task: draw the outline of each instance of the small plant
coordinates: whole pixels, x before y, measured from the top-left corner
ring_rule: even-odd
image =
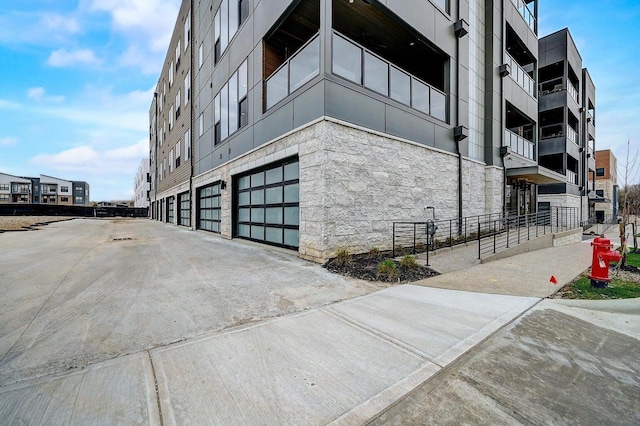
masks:
[[[400,266],[403,268],[410,269],[415,269],[419,268],[419,266],[417,262],[415,257],[411,255],[404,255],[400,262]]]
[[[418,252],[422,252],[426,250],[426,245],[422,243],[416,243],[415,248],[416,251]]]
[[[395,262],[391,259],[387,259],[377,264],[377,271],[379,276],[385,278],[389,281],[396,279],[398,275],[397,266]]]
[[[380,252],[379,248],[374,246],[375,247],[371,247],[368,252],[369,257],[376,257],[378,256]]]
[[[336,251],[336,255],[334,259],[334,262],[338,264],[343,265],[350,263],[352,261],[352,257],[348,249],[349,248],[341,248]]]
[[[403,246],[398,245],[398,246],[395,247],[395,254],[396,256],[400,256],[404,254],[405,250]]]

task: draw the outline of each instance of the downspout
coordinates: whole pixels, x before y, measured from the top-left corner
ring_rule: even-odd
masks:
[[[189,221],[190,224],[189,229],[194,231],[195,227],[195,210],[194,206],[196,205],[192,188],[193,186],[193,176],[194,172],[193,157],[194,148],[193,125],[194,99],[193,92],[195,78],[194,75],[194,66],[195,62],[194,57],[194,43],[195,37],[193,36],[194,32],[194,1],[192,0],[190,6],[190,10],[189,14],[190,20],[189,42],[190,48],[190,88],[191,92],[189,96],[190,105],[189,118],[189,138],[190,154],[189,158],[190,164],[189,187],[189,198],[190,208],[189,212],[190,216]]]
[[[505,110],[504,103],[505,105],[504,84],[504,77],[501,76],[500,81],[500,92],[501,96],[500,109],[501,124],[500,145],[501,149],[504,145],[504,138],[506,125]],[[501,13],[501,63],[504,63],[504,52],[506,49],[505,43],[506,39],[504,20],[505,22],[505,11],[504,2],[502,2]],[[507,172],[505,157],[501,156],[503,164],[503,216],[507,216],[506,203]],[[537,156],[537,149],[536,154]]]
[[[457,97],[456,102],[456,125],[454,129],[454,138],[456,142],[456,151],[458,158],[458,236],[462,231],[463,207],[463,162],[461,144],[463,139],[467,137],[467,131],[464,126],[460,124],[460,105],[461,101],[460,84],[460,72],[461,68],[460,47],[460,39],[468,33],[468,25],[461,17],[460,9],[461,1],[457,0],[457,20],[454,26],[454,31],[456,38],[456,93]]]
[[[155,137],[154,146],[154,171],[155,169],[154,178],[154,189],[153,194],[154,200],[153,204],[155,207],[152,216],[155,216],[155,220],[158,220],[157,203],[157,180],[158,142],[158,93],[154,91],[155,117],[155,126],[154,133]]]

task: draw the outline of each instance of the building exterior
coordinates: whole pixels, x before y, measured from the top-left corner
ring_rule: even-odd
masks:
[[[595,202],[595,215],[598,222],[604,222],[611,219],[616,220],[618,213],[617,209],[618,203],[617,159],[610,150],[600,150],[595,153]]]
[[[539,164],[564,176],[560,183],[539,186],[538,210],[547,210],[555,206],[573,207],[579,209],[581,220],[586,220],[595,215],[595,201],[588,195],[593,193],[593,179],[589,179],[595,170],[595,87],[586,68],[582,68],[582,59],[568,29],[566,28],[539,39]]]
[[[434,207],[439,218],[453,218],[500,212],[523,214],[537,211],[538,185],[567,183],[565,170],[545,168],[538,160],[538,3],[520,0],[455,2],[447,0],[405,0],[398,2],[371,0],[218,0],[199,2],[184,0],[150,109],[150,200],[154,219],[217,233],[226,238],[241,238],[294,249],[304,258],[322,262],[344,246],[355,252],[391,246],[392,221],[425,221],[428,207]],[[181,58],[180,78],[170,76]],[[177,92],[190,93],[193,99],[176,97]],[[181,163],[172,167],[177,152],[181,152]],[[182,116],[171,118],[180,107]],[[192,52],[189,71],[187,52]]]
[[[193,80],[192,71],[192,32],[191,1],[185,0],[181,6],[166,58],[156,89],[150,111],[150,185],[151,217],[166,222],[190,227],[191,219],[191,186],[192,166],[191,162],[192,94],[191,85]],[[201,3],[202,9],[210,6]]]
[[[134,182],[134,207],[140,207],[145,208],[149,207],[150,176],[149,171],[149,160],[143,158],[136,174]]]
[[[0,204],[44,204],[67,205],[81,205],[86,206],[89,202],[89,184],[85,182],[74,181],[70,181],[44,175],[40,175],[38,178],[30,177],[19,177],[6,174],[0,172]]]

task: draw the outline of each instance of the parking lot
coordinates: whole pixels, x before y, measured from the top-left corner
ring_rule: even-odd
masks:
[[[327,272],[321,266],[299,259],[295,253],[236,240],[227,240],[216,235],[141,219],[77,219],[51,224],[36,231],[4,233],[0,235],[0,252],[2,256],[0,273],[0,386],[39,376],[72,371],[96,363],[259,320],[305,310],[380,290],[382,285],[342,277]]]

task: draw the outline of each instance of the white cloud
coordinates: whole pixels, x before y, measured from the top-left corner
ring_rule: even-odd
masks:
[[[87,5],[89,10],[107,13],[111,15],[112,23],[112,31],[121,35],[125,38],[127,45],[125,52],[120,56],[118,63],[123,66],[133,66],[139,68],[146,73],[157,73],[169,43],[180,4],[180,0],[138,0],[134,2],[127,0],[88,0]]]
[[[59,49],[52,52],[47,61],[47,65],[54,67],[66,67],[80,64],[91,65],[99,64],[100,62],[91,49],[81,49],[73,51],[68,51],[65,49]]]
[[[148,142],[145,138],[132,145],[104,150],[99,150],[89,146],[79,146],[53,154],[46,153],[37,155],[30,160],[30,164],[46,168],[53,171],[78,176],[80,175],[91,184],[92,178],[103,176],[123,176],[127,179],[132,179],[142,158],[147,156]]]
[[[45,89],[42,87],[35,87],[27,89],[27,98],[38,101],[57,102],[64,101],[64,96],[45,96]]]
[[[62,43],[66,41],[71,37],[81,32],[81,27],[76,17],[72,15],[63,15],[58,13],[40,12],[9,11],[0,15],[0,43],[4,43],[12,45],[26,44],[41,45],[53,45]]]
[[[12,146],[17,145],[17,139],[12,137],[2,137],[4,138],[0,138],[0,146]]]
[[[0,109],[9,110],[16,110],[21,108],[21,105],[15,102],[7,100],[0,99]]]

